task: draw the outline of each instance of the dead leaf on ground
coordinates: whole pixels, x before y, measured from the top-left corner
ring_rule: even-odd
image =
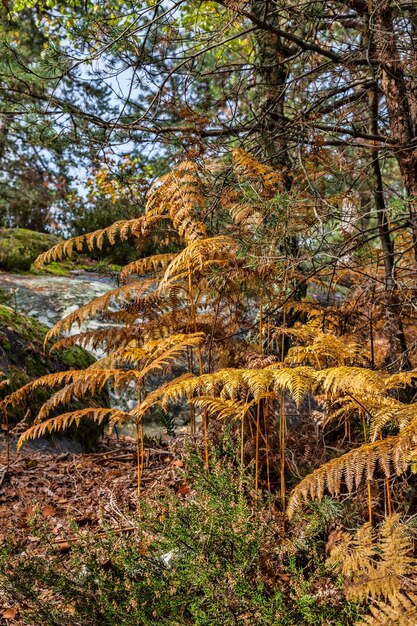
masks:
[[[48,505],[44,507],[42,511],[42,516],[45,518],[55,515],[56,511],[51,505]]]
[[[14,607],[10,607],[5,610],[2,615],[2,618],[7,620],[11,620],[15,618],[17,614],[18,610]]]

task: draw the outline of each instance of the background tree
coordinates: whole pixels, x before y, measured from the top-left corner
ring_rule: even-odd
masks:
[[[70,149],[78,167],[94,158],[96,164],[112,158],[118,163],[128,153],[159,164],[158,174],[180,155],[218,157],[229,147],[242,146],[281,171],[283,185],[280,194],[281,209],[313,212],[316,217],[315,234],[289,233],[270,257],[291,256],[288,262],[304,276],[327,266],[330,276],[353,272],[369,281],[369,289],[384,305],[392,336],[392,359],[398,351],[403,353],[403,367],[409,367],[407,339],[399,313],[409,316],[415,262],[407,251],[416,249],[415,156],[416,107],[414,74],[416,62],[415,36],[416,10],[412,3],[346,1],[312,2],[260,2],[179,0],[171,4],[132,1],[107,3],[87,2],[81,10],[76,3],[39,2],[29,9],[21,2],[10,3],[8,17],[11,21],[28,12],[45,39],[36,75],[39,86],[35,90],[33,62],[9,52],[17,65],[4,79],[10,90],[18,73],[18,90],[33,126],[43,128],[43,136],[59,137],[64,151]],[[303,296],[303,278],[299,278],[299,297]],[[213,195],[213,216],[218,202]]]

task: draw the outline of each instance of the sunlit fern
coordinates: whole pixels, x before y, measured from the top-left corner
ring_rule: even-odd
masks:
[[[371,607],[371,615],[365,617],[358,626],[378,626],[383,623],[401,626],[415,624],[417,613],[417,597],[415,593],[417,568],[413,554],[413,544],[410,529],[400,521],[399,515],[395,515],[384,520],[379,529],[372,528],[370,524],[366,524],[353,533],[336,531],[327,564],[340,566],[344,579],[344,591],[347,598],[353,600],[373,600]]]

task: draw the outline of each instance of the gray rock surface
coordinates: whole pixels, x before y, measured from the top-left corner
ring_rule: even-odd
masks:
[[[97,297],[101,296],[117,286],[111,278],[83,273],[66,276],[40,275],[27,275],[0,273],[0,288],[11,294],[8,304],[17,311],[29,315],[50,328],[60,320]],[[129,411],[135,406],[137,400],[136,391],[133,387],[131,393],[127,389],[122,396],[109,390],[112,406]],[[144,424],[145,433],[150,437],[160,437],[166,433],[165,427],[157,420],[150,416]],[[76,325],[72,328],[71,335],[82,331],[99,329],[115,325],[97,318],[85,321],[80,328]],[[185,430],[184,424],[186,420],[176,419],[177,428],[175,432],[181,432]],[[132,427],[127,425],[118,430],[122,434],[133,435]],[[99,358],[102,354],[95,352],[94,356]]]

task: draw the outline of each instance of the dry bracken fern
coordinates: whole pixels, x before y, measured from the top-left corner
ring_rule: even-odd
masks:
[[[239,148],[232,149],[232,156],[234,165],[240,177],[244,180],[254,180],[259,182],[261,189],[269,190],[277,190],[282,187],[283,177],[281,174],[269,166],[262,163],[250,154],[244,150]]]
[[[90,251],[97,249],[101,250],[105,241],[114,246],[118,236],[122,241],[132,235],[137,237],[141,232],[143,224],[143,217],[128,220],[121,220],[104,229],[100,229],[88,234],[75,237],[65,241],[61,242],[46,252],[40,255],[36,260],[35,265],[39,267],[53,261],[59,261],[65,258],[70,258],[74,252],[81,252],[86,248]]]
[[[398,475],[406,471],[412,460],[412,452],[417,446],[417,419],[407,425],[398,435],[389,437],[380,441],[365,444],[321,466],[301,481],[292,492],[287,511],[289,518],[293,515],[296,509],[302,505],[303,500],[310,498],[321,498],[326,489],[333,495],[337,496],[341,490],[342,481],[350,492],[354,487],[357,488],[363,479],[372,480],[377,464],[379,469],[388,478],[393,471]]]
[[[339,533],[338,540],[331,551],[328,563],[339,564],[345,580],[345,594],[350,599],[382,598],[387,599],[396,596],[403,587],[407,578],[416,574],[416,563],[412,555],[412,542],[409,528],[401,523],[398,514],[384,520],[378,533],[368,522],[353,534],[345,532]]]
[[[18,450],[27,440],[38,438],[47,434],[68,428],[73,422],[78,426],[82,418],[87,418],[99,424],[108,419],[114,423],[116,421],[124,421],[130,418],[130,414],[124,412],[116,409],[102,408],[86,408],[76,411],[66,413],[34,425],[25,431],[20,438],[17,445]]]
[[[81,325],[83,321],[99,314],[104,315],[109,312],[109,308],[123,302],[128,302],[140,296],[153,285],[153,280],[143,280],[118,287],[95,299],[85,305],[58,322],[46,335],[45,341],[57,336],[62,332],[69,331],[74,324]]]
[[[394,596],[390,597],[387,602],[376,602],[370,609],[371,615],[365,616],[362,621],[357,623],[357,626],[415,626],[417,623],[417,594],[400,592]]]
[[[204,205],[204,198],[202,194],[198,168],[194,162],[184,161],[178,165],[169,173],[159,178],[151,188],[148,196],[145,214],[145,224],[149,226],[150,220],[169,218],[181,238],[188,244],[206,236],[206,226],[196,218],[196,214]]]

